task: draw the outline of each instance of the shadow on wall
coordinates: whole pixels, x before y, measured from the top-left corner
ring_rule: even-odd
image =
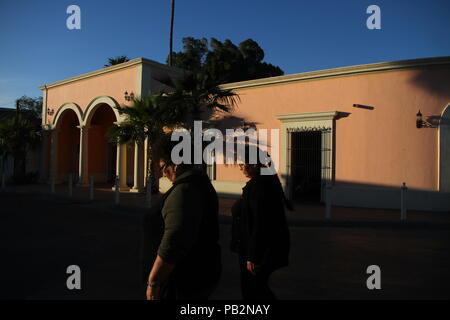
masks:
[[[433,190],[423,190],[412,188],[408,188],[403,191],[401,185],[395,187],[364,183],[358,183],[346,181],[338,181],[331,186],[331,194],[330,198],[333,206],[386,209],[400,209],[402,193],[404,191],[406,210],[431,211],[450,212],[450,193],[446,193]],[[226,181],[216,180],[212,182],[219,196],[225,198],[237,198],[241,196],[242,188],[246,182],[238,181]],[[163,178],[160,183],[162,193],[170,188],[171,184],[167,179]],[[320,205],[324,203],[327,197],[325,186],[321,186],[324,194],[321,202],[317,200],[316,205]],[[315,202],[307,199],[302,199],[298,204],[312,204]],[[286,195],[290,195],[289,188],[289,184],[285,189]],[[305,186],[306,189],[311,186]]]
[[[227,129],[240,129],[244,130],[252,129],[256,130],[259,123],[250,121],[242,117],[238,117],[233,115],[227,115],[223,117],[214,119],[207,121],[211,128],[219,129],[224,135]]]
[[[331,192],[331,200],[333,205],[340,206],[346,206],[368,208],[393,209],[401,209],[401,196],[404,191],[406,209],[410,210],[433,211],[439,211],[450,212],[450,193],[446,193],[435,190],[424,190],[413,188],[408,188],[403,191],[402,185],[396,186],[387,186],[365,183],[358,183],[347,181],[337,181],[332,185]]]
[[[408,210],[433,211],[450,212],[450,193],[441,192],[436,190],[424,190],[413,188],[408,188],[402,191],[402,185],[395,187],[364,183],[358,183],[346,181],[337,181],[331,187],[331,199],[332,205],[337,206],[388,209],[401,209],[401,203],[402,192],[404,192],[405,198],[405,205]],[[237,197],[240,193],[241,189],[237,188],[232,192],[225,193],[218,190],[222,197]],[[321,185],[324,195],[321,203],[325,202],[327,195],[325,190],[325,186]],[[302,199],[301,203],[313,203],[307,199]],[[289,189],[289,185],[285,188],[286,194],[290,194]],[[305,184],[304,188],[312,188]]]
[[[450,70],[450,66],[445,66],[440,65],[436,66],[428,66],[416,74],[411,80],[414,85],[423,89],[431,93],[431,94],[450,99],[450,76],[449,78]],[[444,74],[443,71],[447,71],[447,74]]]

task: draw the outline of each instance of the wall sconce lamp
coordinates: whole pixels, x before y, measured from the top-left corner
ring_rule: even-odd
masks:
[[[132,91],[129,95],[128,93],[127,90],[124,94],[125,96],[125,100],[127,101],[131,101],[133,100],[135,96],[133,92]]]
[[[427,120],[423,120],[423,116],[420,110],[419,111],[416,116],[417,116],[416,122],[416,126],[418,129],[423,128],[436,128],[438,124],[434,124],[432,120],[433,117],[428,117],[428,119]],[[430,121],[431,118],[431,123]]]
[[[53,116],[54,114],[54,109],[49,109],[48,108],[47,113],[49,116]]]
[[[416,116],[417,116],[416,125],[417,128],[422,128],[423,126],[423,120],[422,115],[420,111],[419,109],[419,111]]]

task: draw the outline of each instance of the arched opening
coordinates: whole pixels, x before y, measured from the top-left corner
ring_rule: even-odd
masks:
[[[71,174],[74,182],[77,182],[79,163],[80,141],[80,131],[78,127],[80,125],[78,117],[74,110],[70,109],[64,110],[59,119],[57,125],[58,134],[57,147],[57,182],[67,182],[69,178]]]
[[[445,108],[445,109],[442,115],[439,126],[439,143],[440,153],[439,166],[440,170],[439,185],[439,190],[442,192],[450,192],[450,105]]]
[[[111,142],[107,132],[117,120],[114,112],[108,104],[103,103],[94,107],[92,115],[88,124],[89,132],[88,137],[88,171],[89,176],[93,176],[96,183],[109,184],[113,184],[116,176],[116,167],[117,143]]]

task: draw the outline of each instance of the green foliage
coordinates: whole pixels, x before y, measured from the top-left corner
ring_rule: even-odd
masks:
[[[242,42],[237,47],[229,40],[221,42],[213,37],[208,44],[207,38],[197,39],[191,37],[183,38],[183,51],[174,53],[174,58],[173,65],[195,73],[205,74],[209,81],[215,84],[220,84],[283,75],[284,73],[280,68],[269,63],[263,62],[264,56],[264,51],[254,40],[248,39]]]
[[[156,164],[159,159],[158,150],[162,150],[167,139],[168,131],[175,128],[185,128],[192,131],[194,120],[200,120],[202,116],[211,116],[215,111],[230,112],[238,99],[237,95],[230,90],[223,90],[210,82],[204,74],[198,73],[190,73],[175,81],[170,78],[157,79],[162,83],[171,88],[171,92],[167,93],[161,92],[159,94],[134,98],[132,107],[117,107],[118,112],[125,117],[125,121],[112,127],[109,132],[110,139],[123,144],[142,143],[147,139],[148,143],[147,156],[148,161],[147,166],[148,170],[147,175],[152,178],[152,186],[157,187],[157,168]],[[155,188],[154,192],[159,191]]]
[[[42,111],[43,97],[31,98],[27,96],[23,96],[17,100],[16,101],[17,109],[20,114],[28,119],[33,122],[40,123],[41,121]]]
[[[41,136],[41,123],[42,101],[42,97],[34,98],[23,96],[16,101],[17,109],[14,117],[7,119],[0,123],[0,153],[5,154],[11,153],[11,154],[23,152],[29,148],[33,149],[37,147],[39,144]]]
[[[156,141],[166,129],[183,127],[189,130],[192,129],[192,121],[200,120],[205,111],[210,115],[217,111],[226,112],[230,112],[235,105],[238,97],[232,90],[224,90],[208,81],[202,74],[194,73],[190,73],[185,75],[181,79],[173,80],[170,78],[158,79],[159,81],[172,89],[170,93],[161,93],[141,98],[140,97],[133,99],[133,107],[117,107],[119,114],[124,115],[126,120],[119,125],[114,125],[110,132],[110,136],[111,140],[126,144],[137,142],[143,142],[147,137],[152,141]]]
[[[186,37],[188,38],[183,38],[183,44],[184,52],[174,52],[173,55],[174,65],[187,70],[198,73],[202,71],[205,60],[208,53],[208,40],[205,38],[200,39],[196,39],[191,37]]]
[[[14,157],[15,165],[14,179],[18,181],[25,177],[25,171],[26,155],[28,150],[36,149],[40,145],[41,137],[41,123],[42,101],[42,97],[36,98],[31,98],[24,96],[15,101],[17,107],[15,116],[0,122],[0,157],[1,163],[0,170],[3,170],[6,158],[9,155]]]
[[[169,106],[167,103],[167,96],[162,93],[146,97],[133,99],[133,107],[117,107],[118,112],[125,117],[125,121],[120,124],[113,126],[108,133],[111,141],[118,141],[122,144],[143,143],[148,137],[147,160],[147,177],[151,178],[154,193],[158,192],[157,185],[157,170],[156,162],[158,159],[158,150],[157,146],[166,134],[164,129],[179,126],[182,124],[185,117],[186,111],[181,109],[176,106]]]
[[[222,89],[213,82],[208,77],[205,73],[197,73],[193,72],[184,75],[181,79],[175,80],[168,78],[158,80],[167,86],[174,89],[171,93],[163,96],[165,108],[165,110],[173,110],[171,112],[178,114],[182,119],[179,125],[189,130],[193,130],[193,121],[200,120],[205,120],[204,117],[208,118],[217,111],[226,113],[232,111],[239,97],[231,90],[226,90]]]
[[[103,66],[107,67],[123,63],[128,62],[129,60],[127,56],[118,56],[114,58],[108,58],[108,64],[107,64]]]
[[[135,98],[133,101],[133,107],[117,107],[118,113],[125,116],[126,120],[119,125],[115,125],[111,128],[109,136],[113,142],[119,140],[120,143],[127,144],[138,142],[143,143],[147,137],[152,141],[157,140],[160,135],[163,134],[165,127],[172,127],[181,125],[185,116],[186,111],[173,106],[168,106],[166,101],[168,97],[161,93],[159,94],[141,98]]]
[[[39,144],[41,137],[41,129],[39,124],[29,119],[24,114],[18,114],[13,118],[9,119],[0,123],[0,149],[6,153],[19,153],[29,149],[35,149]]]

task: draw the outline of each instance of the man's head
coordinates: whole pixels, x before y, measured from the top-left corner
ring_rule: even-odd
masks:
[[[193,161],[186,163],[175,164],[172,160],[172,149],[180,142],[176,142],[169,140],[165,140],[158,148],[160,158],[159,167],[161,174],[168,179],[173,182],[178,177],[185,172],[196,169],[197,166],[193,164]],[[194,150],[192,144],[191,149],[191,153],[190,160],[193,160]],[[182,150],[182,156],[184,156]]]

